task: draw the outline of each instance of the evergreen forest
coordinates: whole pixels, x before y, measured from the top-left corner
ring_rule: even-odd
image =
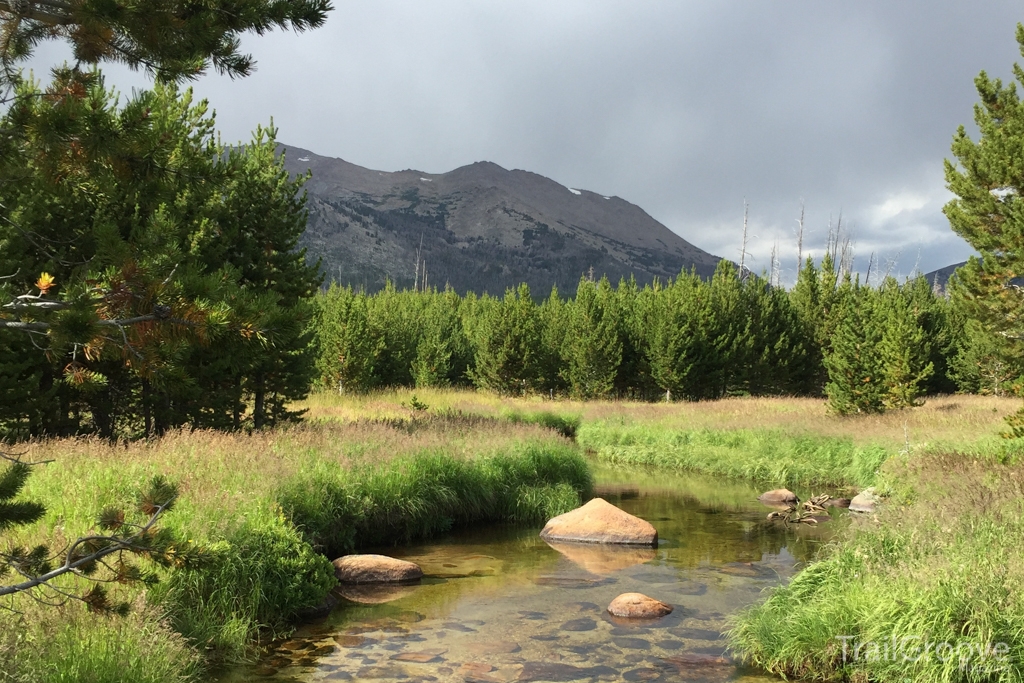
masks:
[[[359,392],[390,387],[475,387],[509,395],[569,396],[576,399],[619,398],[648,401],[717,399],[732,396],[827,396],[832,410],[839,414],[879,412],[916,405],[924,395],[962,392],[996,394],[1012,392],[1020,375],[1010,349],[969,321],[955,292],[950,297],[921,276],[901,282],[889,276],[876,285],[843,271],[829,253],[819,263],[808,257],[792,290],[771,286],[767,278],[740,272],[725,260],[709,280],[684,271],[678,278],[640,288],[634,281],[581,278],[573,297],[564,297],[555,289],[539,302],[525,284],[501,296],[460,296],[450,290],[400,291],[390,287],[373,295],[334,285],[315,298],[316,386],[324,391]]]

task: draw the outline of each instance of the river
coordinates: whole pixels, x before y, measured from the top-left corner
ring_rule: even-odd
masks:
[[[757,601],[766,588],[783,583],[829,539],[843,520],[791,527],[766,523],[767,509],[755,501],[759,492],[748,484],[691,476],[597,468],[595,494],[656,526],[660,538],[657,549],[622,549],[582,545],[552,547],[539,538],[537,528],[498,526],[461,531],[429,542],[374,551],[417,562],[427,575],[419,585],[379,588],[339,589],[340,604],[325,621],[304,625],[287,641],[273,643],[257,663],[220,673],[217,683],[356,681],[504,683],[542,681],[777,681],[734,664],[728,653],[724,636],[729,616]],[[612,618],[605,610],[612,598],[624,592],[640,592],[675,606],[671,615],[651,623],[630,623]]]

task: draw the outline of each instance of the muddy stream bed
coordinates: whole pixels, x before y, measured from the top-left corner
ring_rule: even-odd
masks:
[[[218,683],[350,681],[373,681],[499,683],[543,681],[777,681],[732,663],[724,636],[729,616],[758,600],[764,589],[785,582],[844,523],[836,510],[832,523],[787,527],[765,523],[767,509],[756,501],[759,491],[745,484],[698,477],[598,469],[595,494],[656,526],[660,540],[657,549],[620,549],[581,545],[551,547],[538,537],[539,528],[491,527],[459,532],[431,542],[375,551],[419,563],[427,577],[416,586],[339,589],[340,603],[326,619],[300,627],[290,639],[272,644],[258,663],[229,670],[214,678]],[[611,599],[624,592],[640,592],[675,606],[671,614],[652,623],[630,623],[612,618],[605,610]]]

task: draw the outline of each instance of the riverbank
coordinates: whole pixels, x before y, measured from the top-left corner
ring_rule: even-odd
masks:
[[[930,397],[921,407],[879,415],[837,416],[829,413],[825,400],[806,398],[760,398],[740,397],[708,402],[644,403],[625,401],[590,401],[548,400],[542,397],[512,398],[474,391],[429,389],[385,391],[359,395],[317,394],[302,404],[312,421],[345,423],[369,414],[381,419],[408,419],[410,415],[459,414],[547,426],[575,438],[578,444],[600,461],[628,468],[658,468],[746,480],[766,487],[841,488],[859,489],[875,484],[878,470],[889,457],[902,453],[1000,449],[1006,445],[998,435],[1005,425],[1002,418],[1020,407],[1017,399],[977,396]]]
[[[88,616],[79,602],[52,609],[20,598],[17,613],[0,610],[0,672],[17,681],[193,681],[208,664],[245,659],[257,638],[289,631],[294,614],[320,603],[335,580],[328,559],[358,547],[404,543],[473,524],[506,521],[537,523],[578,505],[591,486],[585,453],[627,471],[668,469],[744,479],[760,486],[857,487],[873,484],[890,497],[876,527],[872,518],[735,625],[736,650],[764,668],[793,675],[846,676],[861,670],[836,668],[835,627],[823,628],[822,613],[853,636],[876,637],[886,615],[930,614],[935,621],[891,628],[890,635],[925,626],[947,635],[959,624],[979,635],[1024,633],[1019,606],[998,587],[1015,586],[1021,538],[1009,482],[1019,481],[1017,446],[998,437],[1004,415],[1016,409],[1017,400],[962,396],[930,399],[923,407],[889,415],[840,418],[826,414],[823,400],[737,398],[707,403],[653,404],[506,399],[475,391],[391,391],[361,396],[318,395],[301,405],[309,411],[305,425],[255,434],[178,433],[147,443],[114,445],[94,440],[56,440],[27,445],[27,459],[55,461],[34,470],[22,498],[46,503],[49,514],[37,524],[5,533],[5,541],[26,546],[45,541],[55,548],[93,528],[99,512],[109,506],[130,507],[138,487],[159,473],[181,484],[181,501],[161,523],[179,538],[207,550],[201,567],[161,574],[161,583],[145,592],[135,585],[113,587],[112,598],[133,604],[128,618]],[[973,607],[944,622],[937,584],[976,600],[992,598],[999,609]],[[80,593],[89,584],[72,579],[61,587]],[[932,517],[930,505],[945,510],[953,500],[961,506]],[[906,611],[911,598],[921,609]],[[871,668],[872,677],[890,675]]]
[[[955,453],[926,453],[891,459],[882,469],[881,477],[892,495],[876,516],[861,519],[849,535],[828,547],[820,558],[794,577],[789,584],[772,590],[764,602],[737,617],[731,635],[735,652],[757,666],[791,678],[886,682],[1021,681],[1024,644],[1024,464],[1018,449],[978,450]]]
[[[137,584],[112,587],[111,600],[126,600],[134,606],[128,618],[87,616],[77,600],[55,609],[19,595],[16,612],[0,611],[0,666],[11,680],[112,681],[173,681],[193,679],[205,664],[244,659],[258,637],[285,631],[298,611],[320,604],[335,581],[329,558],[359,547],[416,540],[460,526],[504,521],[538,522],[577,506],[592,484],[586,462],[576,446],[547,429],[534,425],[436,416],[409,421],[364,421],[312,424],[250,435],[200,432],[171,434],[151,442],[116,446],[95,440],[56,440],[26,445],[26,459],[54,461],[33,471],[22,498],[45,503],[48,515],[38,523],[6,534],[13,545],[47,543],[54,549],[94,528],[99,511],[111,506],[130,508],[138,486],[161,473],[181,486],[180,503],[160,521],[163,528],[206,551],[198,568],[160,572],[161,583],[145,591]],[[81,595],[89,584],[70,577],[58,587]]]

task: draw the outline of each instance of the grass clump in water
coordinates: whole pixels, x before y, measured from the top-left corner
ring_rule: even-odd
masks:
[[[799,573],[788,585],[773,589],[766,601],[739,616],[731,633],[732,647],[752,663],[776,674],[825,680],[952,682],[957,681],[1020,681],[1024,676],[1021,659],[1024,647],[1024,466],[991,458],[934,453],[911,459],[895,458],[883,473],[903,502],[892,499],[875,522],[861,519],[861,529],[829,548],[824,557]]]

